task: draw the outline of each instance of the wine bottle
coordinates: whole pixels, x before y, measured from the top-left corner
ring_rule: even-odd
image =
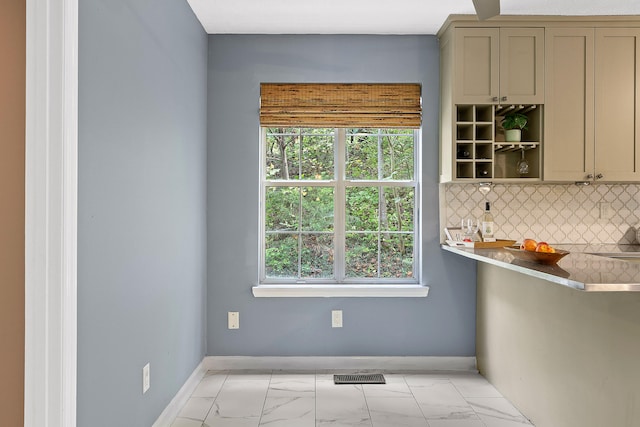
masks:
[[[490,210],[490,202],[486,202],[485,207],[485,211],[482,218],[482,223],[481,227],[482,233],[482,237],[484,242],[495,242],[496,240],[494,236],[495,232],[494,225],[494,219],[492,214]]]

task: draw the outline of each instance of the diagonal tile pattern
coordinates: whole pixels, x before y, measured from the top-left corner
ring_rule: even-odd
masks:
[[[205,376],[170,427],[319,427],[323,426],[354,427],[523,427],[533,425],[481,375],[474,373],[435,373],[385,374],[387,384],[351,385],[334,385],[332,373],[290,373],[276,371],[263,373],[211,372]]]
[[[463,218],[479,218],[483,213],[485,201],[491,202],[492,210],[497,228],[496,237],[520,241],[526,237],[555,243],[596,244],[618,243],[623,244],[634,244],[636,228],[640,225],[640,186],[633,184],[601,184],[586,186],[577,186],[572,184],[549,185],[495,184],[486,196],[478,191],[478,184],[451,184],[441,184],[444,196],[441,223],[441,227],[459,227]],[[610,218],[600,218],[600,203],[609,203]]]

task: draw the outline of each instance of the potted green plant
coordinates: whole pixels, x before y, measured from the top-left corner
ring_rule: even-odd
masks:
[[[505,140],[508,142],[521,142],[521,131],[527,129],[527,125],[528,119],[526,115],[519,113],[510,113],[505,116],[502,122],[502,126],[505,131]]]

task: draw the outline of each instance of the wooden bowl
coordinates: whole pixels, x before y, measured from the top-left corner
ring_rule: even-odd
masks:
[[[541,264],[548,265],[554,265],[562,258],[571,252],[557,249],[555,253],[551,253],[530,251],[523,250],[516,246],[509,246],[504,248],[510,252],[513,256],[519,259],[534,262]]]

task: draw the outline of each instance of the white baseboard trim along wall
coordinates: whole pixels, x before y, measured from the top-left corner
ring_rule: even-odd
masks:
[[[197,367],[158,418],[151,427],[169,427],[177,416],[181,409],[186,403],[208,370],[205,366],[204,359]]]
[[[297,370],[301,371],[330,370],[355,370],[359,371],[368,370],[401,371],[476,371],[476,357],[436,357],[424,356],[376,357],[367,356],[337,357],[262,357],[240,356],[209,356],[202,360],[207,370]]]

